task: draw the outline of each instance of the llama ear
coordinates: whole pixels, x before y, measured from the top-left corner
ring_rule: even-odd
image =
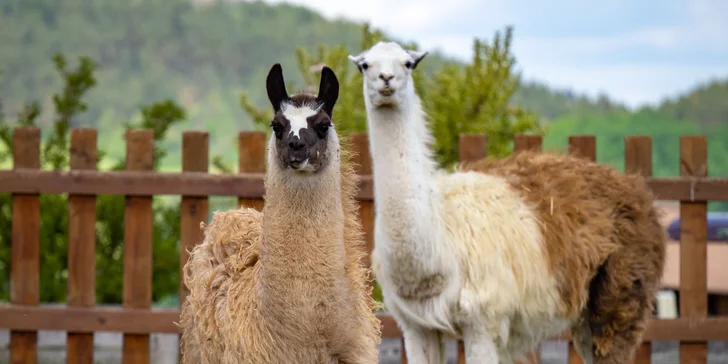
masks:
[[[362,67],[361,67],[360,63],[363,59],[363,53],[356,56],[350,55],[348,55],[348,59],[355,65],[360,73],[363,73]]]
[[[282,102],[290,100],[287,93],[283,76],[281,64],[277,63],[270,70],[266,80],[267,95],[273,108],[276,113],[280,110]]]
[[[333,114],[333,109],[339,96],[339,82],[334,72],[331,68],[324,66],[321,71],[321,77],[317,99],[318,103],[322,104],[322,108],[331,118]]]
[[[413,63],[411,67],[411,69],[415,69],[421,60],[425,58],[428,54],[428,51],[407,50],[407,52],[413,59]]]

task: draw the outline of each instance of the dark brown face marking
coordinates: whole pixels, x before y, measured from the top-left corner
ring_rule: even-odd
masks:
[[[280,111],[276,113],[271,123],[276,139],[276,150],[279,163],[282,168],[289,167],[298,170],[312,172],[320,170],[327,165],[329,160],[327,151],[329,129],[332,125],[331,120],[327,114],[316,105],[314,95],[294,95],[289,103],[284,103]]]
[[[269,99],[274,109],[275,114],[271,123],[275,136],[275,150],[278,162],[281,168],[291,168],[298,171],[314,173],[326,167],[330,159],[328,147],[329,130],[332,126],[331,117],[335,103],[338,97],[338,81],[332,70],[327,67],[323,67],[318,96],[305,93],[288,96],[285,86],[280,65],[276,64],[270,71],[267,81],[267,88]]]

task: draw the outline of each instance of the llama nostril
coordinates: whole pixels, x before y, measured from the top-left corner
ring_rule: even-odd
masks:
[[[379,78],[387,82],[395,77],[391,74],[381,73],[379,74]]]
[[[289,148],[293,149],[294,150],[298,150],[302,149],[305,145],[302,140],[298,138],[295,138],[288,143]]]

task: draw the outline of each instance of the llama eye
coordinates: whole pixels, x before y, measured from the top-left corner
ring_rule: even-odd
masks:
[[[406,61],[405,63],[405,67],[411,69],[413,65],[414,64],[410,61]]]
[[[323,138],[331,125],[330,121],[325,123],[322,123],[317,125],[315,129],[316,129],[317,133],[320,138]]]
[[[368,65],[366,62],[362,62],[360,65],[360,66],[363,70],[367,70],[369,66]]]
[[[269,126],[271,126],[278,139],[280,139],[282,131],[282,126],[278,124],[273,124],[273,123]]]

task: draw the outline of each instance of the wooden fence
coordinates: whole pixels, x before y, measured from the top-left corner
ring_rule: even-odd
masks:
[[[11,305],[0,305],[0,328],[11,329],[11,363],[37,363],[37,330],[68,331],[67,354],[69,363],[93,363],[93,331],[123,332],[123,363],[149,363],[149,333],[178,333],[179,310],[151,311],[152,281],[152,195],[182,195],[180,264],[187,261],[186,251],[203,238],[198,223],[208,218],[208,196],[238,196],[240,204],[262,208],[266,140],[263,132],[241,132],[239,136],[239,174],[208,174],[208,136],[206,132],[190,131],[183,133],[182,173],[153,173],[153,135],[151,130],[130,130],[126,136],[126,172],[100,172],[96,170],[97,138],[95,129],[75,129],[71,131],[70,171],[40,171],[40,130],[36,128],[16,128],[13,137],[14,170],[0,170],[0,192],[12,192],[12,228]],[[706,363],[707,340],[728,340],[728,317],[707,317],[706,264],[706,204],[712,200],[728,200],[728,178],[707,178],[707,142],[704,136],[682,136],[680,142],[680,178],[649,178],[649,185],[660,200],[679,200],[681,206],[680,317],[675,319],[653,319],[648,325],[644,342],[636,362],[650,363],[650,341],[680,341],[681,363]],[[39,235],[40,221],[39,194],[69,194],[68,279],[68,302],[65,308],[39,307]],[[125,195],[123,308],[95,308],[95,240],[96,196],[104,194]],[[366,134],[351,135],[352,144],[359,154],[361,180],[361,215],[367,235],[368,248],[372,248],[373,214],[371,167]],[[652,172],[651,137],[629,136],[625,140],[625,169],[650,176]],[[482,135],[461,135],[459,152],[461,160],[473,160],[485,155],[487,139]],[[571,136],[569,140],[569,152],[594,160],[596,155],[596,138],[592,136]],[[541,149],[541,138],[537,136],[517,136],[514,142],[515,150]],[[401,338],[402,334],[391,316],[382,314],[383,338]],[[569,363],[581,363],[570,345]],[[464,362],[462,341],[458,345],[460,363]],[[180,285],[180,302],[186,297],[186,288]],[[554,339],[568,340],[570,336],[566,333]],[[531,362],[536,363],[539,359],[533,355]]]

